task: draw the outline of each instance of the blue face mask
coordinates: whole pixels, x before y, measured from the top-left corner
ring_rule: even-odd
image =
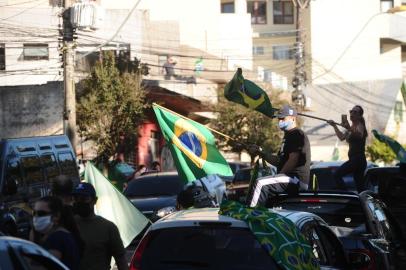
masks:
[[[290,120],[286,120],[284,121],[279,121],[279,127],[282,131],[286,131],[290,129],[291,129],[291,128],[293,124],[294,123]]]

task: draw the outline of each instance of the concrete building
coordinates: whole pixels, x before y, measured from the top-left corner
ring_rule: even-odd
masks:
[[[401,85],[405,78],[405,56],[406,12],[393,14],[385,13],[391,7],[400,5],[402,1],[371,1],[367,0],[357,1],[344,0],[334,1],[319,0],[310,2],[310,15],[306,27],[309,31],[306,60],[310,65],[308,69],[309,79],[306,95],[311,98],[310,114],[341,122],[341,114],[349,114],[348,110],[356,104],[363,106],[368,130],[376,129],[394,137],[402,143],[406,143],[405,101],[400,91]],[[330,160],[332,155],[336,139],[332,128],[325,123],[310,119],[305,119],[305,129],[308,133],[312,144],[312,156],[314,160]],[[341,158],[346,160],[347,144],[345,142],[339,144]]]

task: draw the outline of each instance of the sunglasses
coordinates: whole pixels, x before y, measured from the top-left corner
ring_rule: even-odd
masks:
[[[35,211],[34,209],[33,214],[33,216],[41,217],[50,215],[52,213],[47,211],[41,210]]]

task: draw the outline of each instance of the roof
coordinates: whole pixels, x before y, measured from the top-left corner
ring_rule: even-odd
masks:
[[[340,122],[341,120],[341,114],[348,114],[348,112],[355,104],[364,107],[366,124],[368,130],[375,129],[379,131],[384,131],[395,104],[397,95],[400,91],[401,79],[397,79],[377,80],[376,81],[344,82],[340,83],[316,85],[310,83],[306,88],[306,95],[311,98],[311,110],[315,113],[307,112],[307,114],[327,119],[331,119]],[[334,145],[336,141],[336,137],[333,128],[326,122],[305,117],[303,117],[304,122],[303,129],[307,134],[312,145]],[[324,76],[334,76],[328,74]]]
[[[152,225],[151,224],[151,229],[154,230],[173,227],[189,227],[200,226],[201,222],[216,223],[231,223],[231,227],[244,228],[249,228],[245,222],[226,216],[220,215],[218,214],[219,208],[199,208],[197,209],[192,209],[176,212],[173,213],[161,219]],[[303,220],[310,219],[322,219],[317,216],[311,213],[277,209],[270,209],[270,211],[273,211],[289,219],[298,226]]]

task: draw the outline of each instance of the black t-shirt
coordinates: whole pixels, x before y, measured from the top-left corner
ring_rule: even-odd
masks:
[[[59,251],[62,255],[61,262],[65,264],[69,269],[74,270],[78,270],[80,261],[80,251],[78,246],[73,236],[70,232],[59,230],[52,233],[47,237],[42,246],[48,250],[55,250]]]
[[[280,150],[278,154],[279,157],[278,170],[279,173],[287,161],[290,153],[295,152],[299,152],[299,158],[297,166],[290,172],[285,174],[291,177],[296,177],[304,183],[308,184],[310,175],[310,164],[311,158],[309,141],[307,137],[302,130],[296,128],[285,132],[285,133]]]

